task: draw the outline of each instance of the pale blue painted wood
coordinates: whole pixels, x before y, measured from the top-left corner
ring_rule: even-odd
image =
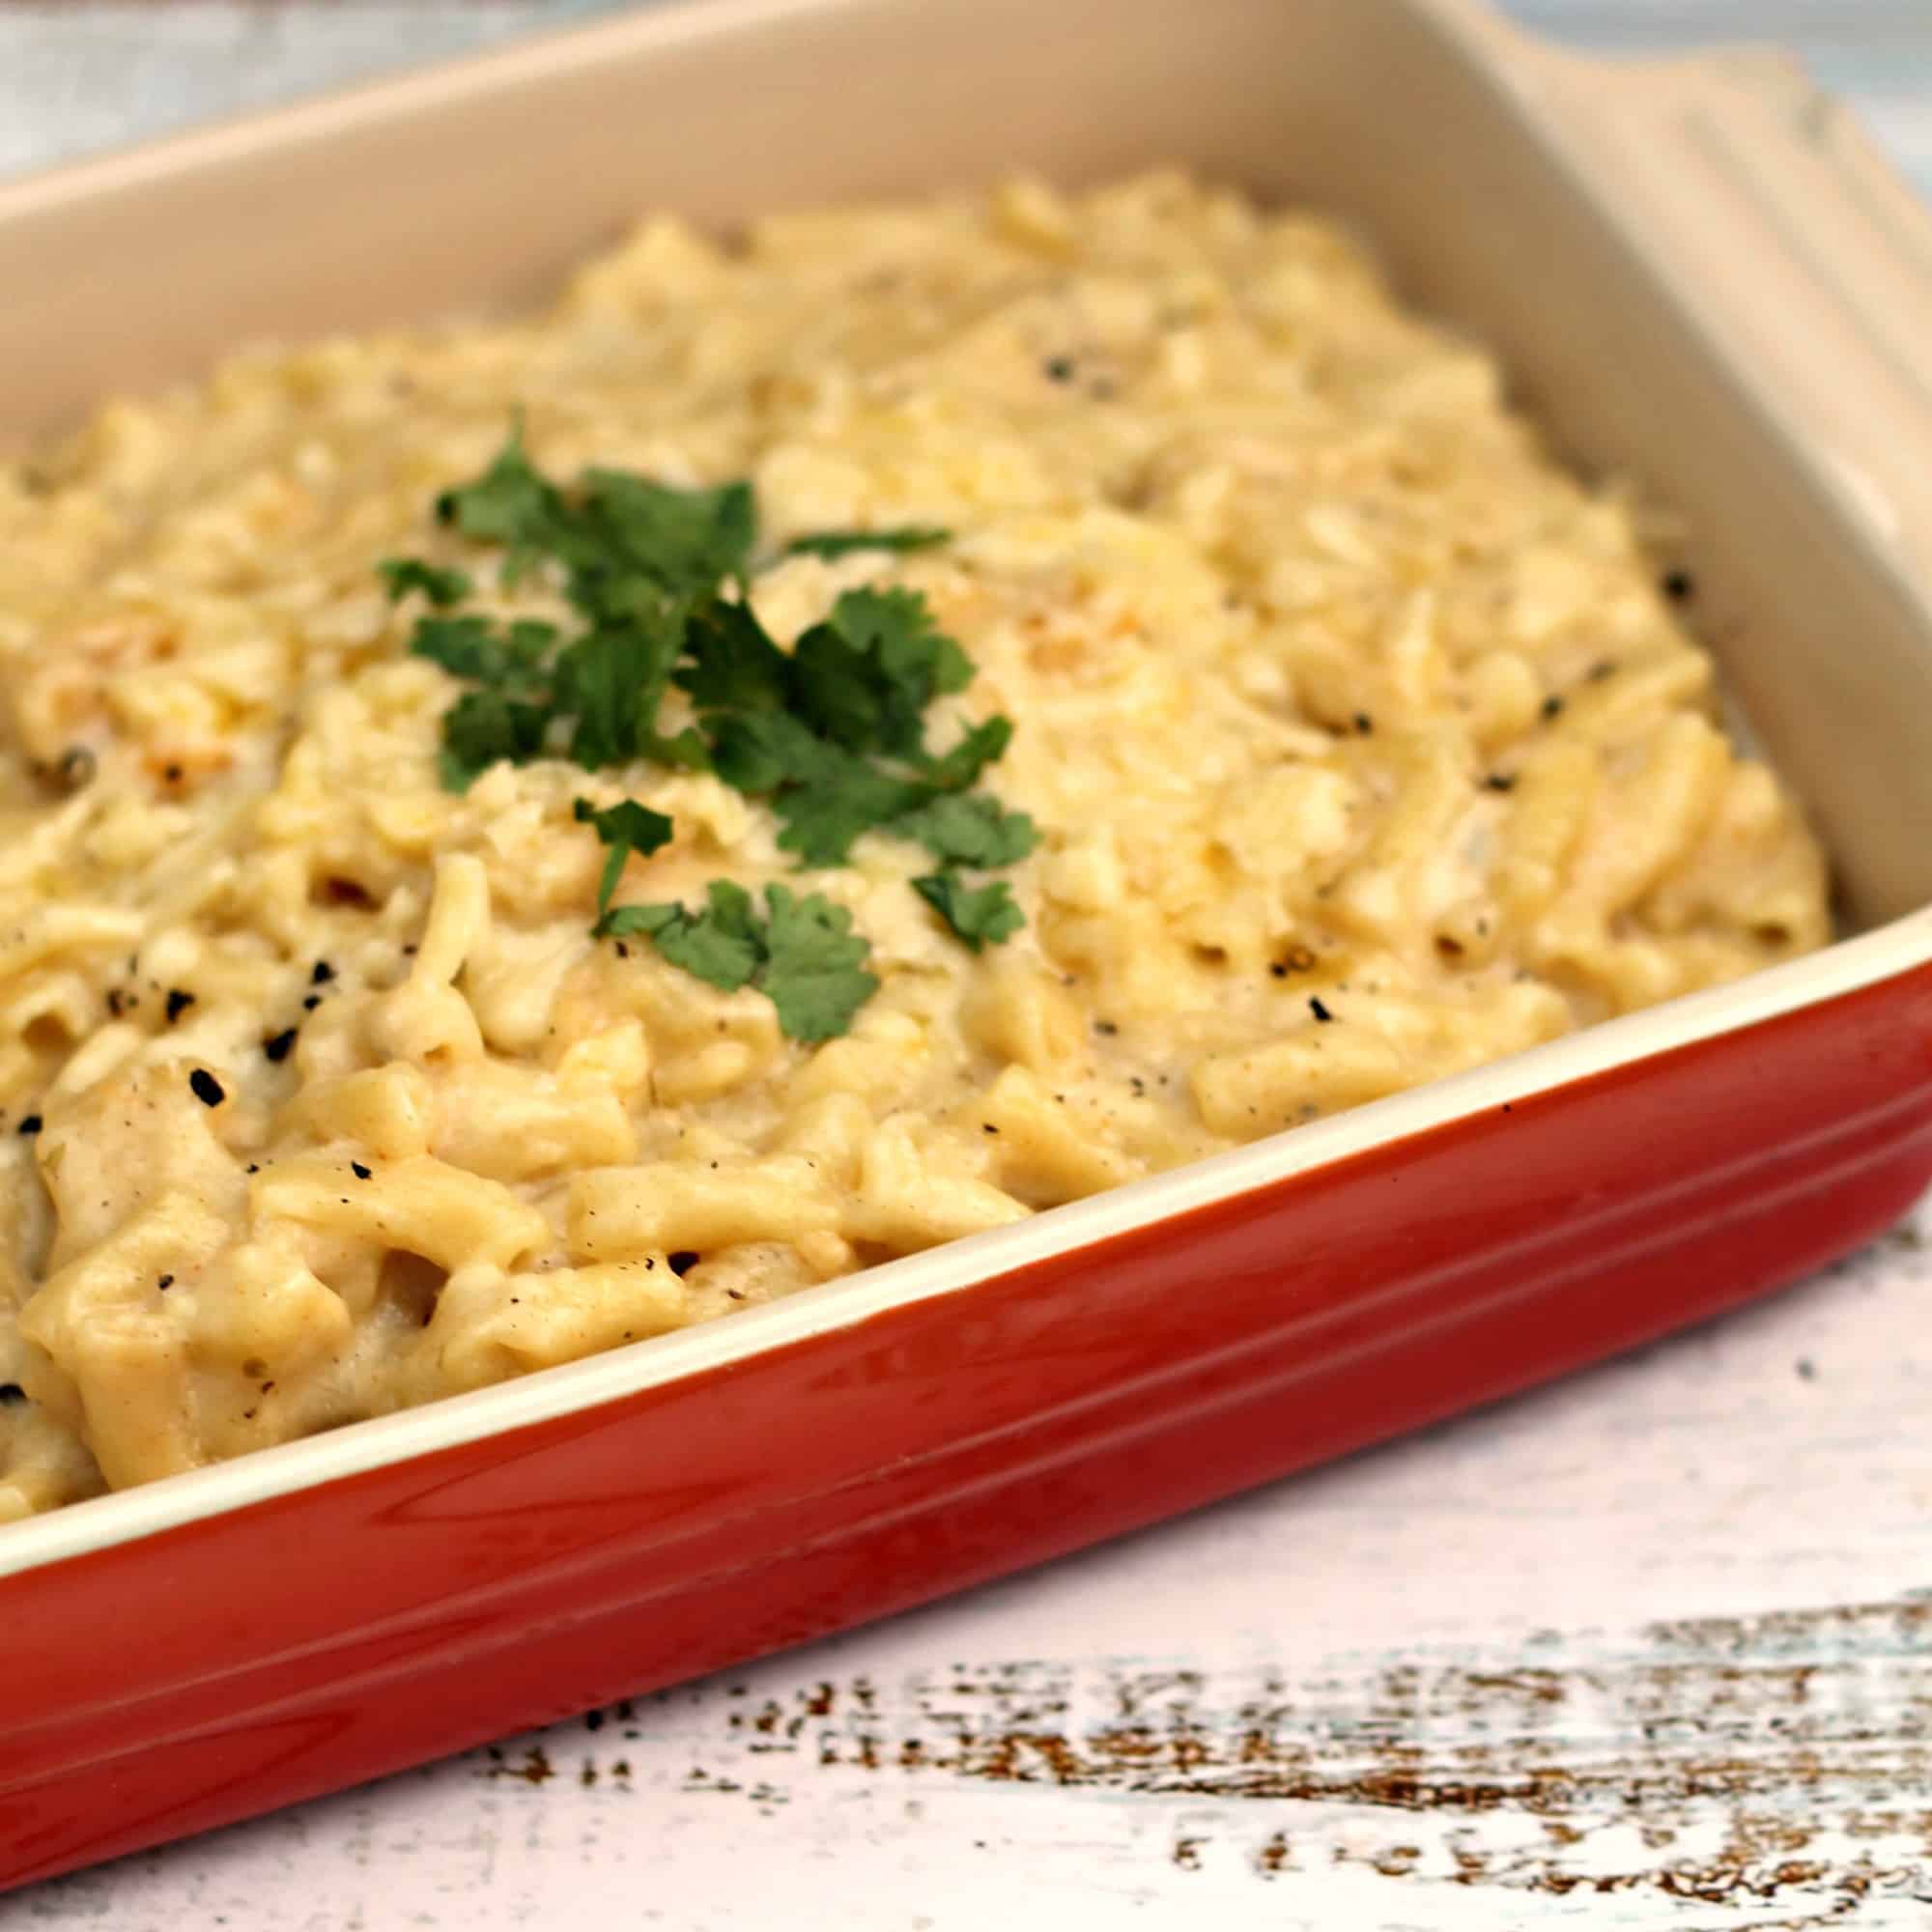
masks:
[[[292,0],[277,6],[209,0],[163,9],[146,0],[30,0],[0,6],[0,174],[395,67],[433,58],[640,0]],[[1932,194],[1932,0],[1504,0],[1505,10],[1538,30],[1583,44],[1628,52],[1646,46],[1678,48],[1726,39],[1771,40],[1798,48],[1824,83],[1851,99],[1906,170]]]

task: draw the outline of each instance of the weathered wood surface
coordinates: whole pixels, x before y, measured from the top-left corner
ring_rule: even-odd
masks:
[[[414,1926],[496,1932],[526,1926],[729,1928],[836,1922],[856,1932],[1063,1932],[1072,1920],[1470,1932],[1579,1925],[1719,1932],[1776,1927],[1932,1927],[1932,1208],[1854,1261],[1761,1307],[1545,1392],[974,1595],[745,1670],[0,1902],[0,1923],[133,1932],[381,1932]],[[525,25],[562,5],[204,5],[0,9],[0,169]],[[1922,0],[1699,4],[1523,0],[1522,13],[1622,44],[1643,30],[1802,36],[1906,161],[1932,185],[1932,11]]]

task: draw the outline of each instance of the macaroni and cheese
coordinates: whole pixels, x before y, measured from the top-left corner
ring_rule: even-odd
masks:
[[[1574,481],[1505,405],[1486,353],[1402,311],[1336,227],[1162,174],[1069,197],[1029,181],[974,198],[781,216],[728,247],[662,218],[582,271],[549,314],[244,353],[191,388],[108,406],[69,444],[0,471],[0,1518],[18,1517],[716,1317],[1371,1099],[1816,947],[1828,938],[1824,865],[1791,797],[1719,728],[1710,661],[1685,632],[1627,495]],[[375,567],[398,554],[467,576],[496,619],[554,620],[561,588],[435,518],[435,498],[485,470],[513,422],[549,475],[612,469],[684,488],[748,481],[762,524],[745,596],[781,645],[867,586],[914,591],[975,671],[930,708],[936,745],[999,713],[1015,730],[983,781],[1038,838],[1003,874],[1024,924],[975,950],[910,883],[932,860],[892,828],[863,833],[844,864],[800,867],[772,804],[686,762],[495,761],[454,790],[438,758],[461,680],[410,646],[416,603],[392,601]],[[593,934],[606,854],[585,812],[637,801],[674,828],[655,850],[618,851],[621,900],[697,906],[714,881],[814,895],[849,920],[875,986],[831,1037],[797,1037],[757,983],[724,991],[640,938]],[[803,532],[895,526],[946,533],[904,549],[788,548]]]

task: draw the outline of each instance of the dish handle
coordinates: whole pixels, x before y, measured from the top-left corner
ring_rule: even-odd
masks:
[[[1628,245],[1645,258],[1728,361],[1759,372],[1765,411],[1827,476],[1859,529],[1920,600],[1932,599],[1932,210],[1895,170],[1843,104],[1817,85],[1795,56],[1774,49],[1736,46],[1657,61],[1614,62],[1579,57],[1514,37],[1503,63],[1526,106],[1543,118],[1553,141],[1596,183]]]

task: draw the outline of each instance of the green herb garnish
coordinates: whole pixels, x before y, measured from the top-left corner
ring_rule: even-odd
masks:
[[[593,771],[640,761],[712,771],[736,789],[769,799],[782,825],[778,843],[810,867],[843,865],[860,836],[878,831],[923,844],[942,867],[915,887],[973,950],[1007,939],[1023,922],[1005,883],[969,887],[957,868],[1009,866],[1035,847],[1033,821],[972,788],[1010,741],[1011,721],[996,716],[973,726],[943,754],[924,745],[925,712],[936,697],[964,690],[975,668],[915,589],[872,586],[850,590],[786,652],[764,630],[745,592],[758,540],[754,499],[749,483],[685,491],[626,472],[593,469],[566,489],[529,462],[519,424],[483,475],[438,497],[437,516],[464,539],[501,549],[498,581],[508,587],[535,570],[576,610],[582,628],[452,611],[472,589],[468,574],[403,557],[378,565],[394,600],[420,591],[433,610],[417,619],[410,648],[470,686],[444,714],[440,766],[444,785],[460,792],[492,763],[561,756]],[[574,810],[608,847],[597,898],[599,936],[646,935],[672,963],[722,988],[756,985],[773,999],[788,1036],[812,1040],[838,1033],[877,984],[847,913],[823,896],[769,887],[762,918],[742,886],[714,880],[704,909],[611,903],[629,855],[653,853],[671,838],[671,820],[630,800],[602,811],[580,798]],[[909,525],[876,531],[825,531],[796,538],[785,554],[906,553],[948,541],[947,530]],[[658,719],[673,686],[689,700],[698,722],[667,735]]]
[[[499,688],[540,687],[543,659],[557,640],[555,626],[524,619],[500,627],[488,617],[470,614],[458,616],[429,616],[419,619],[410,644],[412,654],[429,659],[458,676]]]
[[[997,880],[977,889],[967,887],[956,872],[947,870],[915,878],[911,884],[938,912],[952,929],[975,953],[980,952],[985,944],[1001,944],[1024,924],[1023,915],[1012,899],[1007,881]]]
[[[710,597],[725,579],[744,579],[756,535],[753,496],[749,482],[733,482],[715,489],[679,490],[623,472],[592,469],[584,477],[580,518],[582,531],[598,549],[578,561],[580,601],[588,583],[620,584],[629,577],[640,577],[678,596]]]
[[[895,834],[917,840],[942,862],[993,869],[1013,864],[1029,855],[1037,843],[1037,831],[1028,813],[1009,811],[987,794],[944,795],[898,819],[892,828]]]
[[[384,580],[391,602],[398,602],[412,590],[421,592],[432,606],[441,609],[459,602],[471,591],[471,580],[462,570],[441,568],[412,556],[381,560],[376,567]]]
[[[443,718],[443,743],[439,761],[442,782],[448,790],[462,792],[487,768],[501,760],[526,763],[543,753],[551,715],[546,706],[513,701],[499,691],[484,689],[465,693]]]
[[[815,1041],[840,1035],[880,983],[863,965],[869,952],[867,942],[850,932],[851,913],[816,893],[798,899],[781,884],[765,888],[769,918],[760,922],[749,892],[732,882],[719,879],[709,885],[707,908],[695,914],[676,903],[631,905],[612,908],[605,923],[611,935],[648,935],[667,959],[708,983],[727,991],[753,984],[774,1002],[781,1031],[794,1039]]]
[[[971,681],[974,667],[956,643],[937,631],[923,596],[910,590],[866,588],[842,594],[825,620],[805,633],[788,655],[764,634],[748,604],[719,604],[687,632],[693,662],[673,674],[702,713],[719,775],[746,793],[770,796],[785,826],[779,842],[811,866],[843,864],[856,838],[871,830],[889,830],[972,781],[1010,737],[1010,722],[987,720],[943,757],[928,753],[923,745],[923,713],[935,696],[960,691]],[[980,808],[997,817],[997,802],[985,798]]]
[[[811,554],[831,561],[854,553],[876,550],[896,553],[907,553],[942,545],[951,540],[951,530],[932,526],[904,526],[876,530],[837,530],[810,533],[794,538],[785,547],[785,554]]]
[[[610,903],[628,858],[634,853],[644,858],[671,840],[674,822],[668,816],[629,800],[600,810],[588,800],[580,797],[574,803],[574,817],[578,822],[591,824],[608,850],[597,893],[598,923],[594,930],[601,935],[606,928]]]
[[[505,552],[503,582],[513,584],[524,569],[555,545],[569,523],[560,494],[528,462],[524,450],[521,421],[487,471],[472,483],[444,492],[435,502],[439,519],[471,540],[504,546]]]

